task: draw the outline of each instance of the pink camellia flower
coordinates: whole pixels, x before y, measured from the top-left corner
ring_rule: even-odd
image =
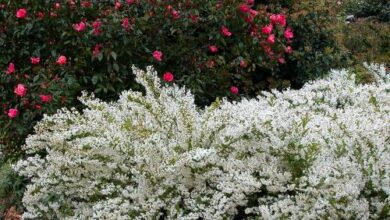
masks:
[[[40,62],[40,57],[31,57],[30,60],[31,60],[31,64],[39,64]]]
[[[59,9],[61,6],[62,5],[58,2],[56,2],[55,4],[54,2],[54,7],[55,9]]]
[[[254,17],[250,15],[246,17],[245,20],[247,23],[252,23],[254,21]]]
[[[251,9],[250,8],[249,12],[252,17],[254,17],[258,15],[258,11]]]
[[[292,31],[291,28],[286,28],[285,32],[284,30],[284,35],[286,39],[291,39],[295,36],[294,35]]]
[[[267,56],[272,57],[274,54],[274,52],[270,46],[264,46],[263,48]]]
[[[42,109],[42,106],[38,104],[36,104],[32,107],[35,109],[40,110]]]
[[[247,4],[249,5],[253,5],[254,4],[254,0],[247,0]]]
[[[16,15],[17,18],[22,19],[26,17],[27,15],[27,10],[25,8],[21,8],[17,10]]]
[[[279,57],[281,58],[278,58],[278,62],[282,64],[286,63],[285,62],[285,59],[283,57]]]
[[[7,114],[10,119],[11,117],[11,119],[16,117],[18,115],[19,111],[15,108],[12,108],[8,110],[8,114]]]
[[[153,58],[157,61],[161,62],[162,60],[163,53],[160,51],[157,50],[153,52]]]
[[[286,19],[285,15],[279,14],[278,17],[278,24],[284,27],[286,24]]]
[[[250,7],[246,4],[240,4],[239,6],[239,10],[243,13],[248,13],[250,9]]]
[[[194,23],[198,22],[199,18],[199,16],[197,15],[190,15],[190,18],[193,23]]]
[[[269,18],[272,24],[277,24],[278,20],[277,15],[276,14],[272,14],[272,16],[271,14]]]
[[[50,12],[50,17],[57,17],[57,13],[53,12]]]
[[[84,8],[88,8],[92,6],[92,3],[89,1],[83,1],[81,4],[82,7]]]
[[[123,28],[124,27],[126,30],[129,29],[129,24],[130,26],[129,19],[127,17],[123,19],[121,24]]]
[[[101,51],[101,50],[103,47],[103,45],[101,44],[96,44],[93,50],[93,57],[95,57],[99,55]]]
[[[126,3],[130,5],[131,4],[135,3],[135,0],[126,0]]]
[[[262,33],[267,34],[271,34],[271,33],[273,29],[273,25],[271,24],[269,24],[265,26],[262,28]]]
[[[287,54],[291,54],[293,50],[291,46],[287,46],[285,49],[285,51]]]
[[[41,20],[43,19],[45,15],[44,12],[40,11],[41,12],[38,12],[36,16]]]
[[[39,95],[40,99],[43,103],[50,103],[51,102],[53,98],[52,95],[48,94],[49,95],[45,95],[41,94],[43,95]]]
[[[270,34],[267,39],[267,43],[268,42],[272,44],[276,43],[275,42],[275,35],[274,34]]]
[[[223,3],[220,1],[218,1],[215,6],[216,9],[221,9],[223,7]]]
[[[101,22],[98,18],[97,20],[95,20],[92,24],[93,30],[94,28],[93,33],[95,35],[100,35],[102,32],[100,28],[102,23]]]
[[[98,19],[96,20],[92,23],[92,27],[95,29],[97,29],[101,27],[101,21]]]
[[[270,20],[272,24],[278,24],[282,26],[285,26],[286,24],[286,19],[285,15],[281,14],[273,14],[270,16]]]
[[[247,62],[246,64],[245,60],[240,60],[240,63],[239,64],[241,68],[246,68],[247,66]]]
[[[122,7],[121,3],[118,1],[116,1],[115,4],[115,9],[118,10]]]
[[[223,26],[222,25],[221,30],[222,34],[227,37],[230,37],[232,34],[227,27]]]
[[[211,69],[215,67],[216,63],[214,60],[208,60],[206,64],[207,67]]]
[[[82,20],[81,22],[77,24],[73,24],[73,28],[77,31],[79,32],[83,31],[86,27],[86,22],[85,24]]]
[[[173,74],[170,72],[166,72],[165,74],[164,72],[163,79],[165,82],[172,82],[174,78]]]
[[[218,51],[218,50],[217,46],[213,45],[209,45],[209,51],[212,53],[217,53]]]
[[[21,97],[25,96],[27,92],[27,87],[26,89],[25,85],[21,84],[19,84],[15,87],[14,92],[15,94]]]
[[[174,20],[179,19],[180,18],[180,14],[177,10],[173,9],[172,11],[171,9],[171,13]]]
[[[7,72],[7,74],[11,74],[15,72],[15,65],[11,62],[8,67]]]
[[[230,91],[232,94],[236,95],[240,92],[239,91],[238,87],[234,86],[231,86]]]
[[[57,60],[56,63],[60,65],[65,65],[67,63],[67,59],[66,56],[61,55]]]

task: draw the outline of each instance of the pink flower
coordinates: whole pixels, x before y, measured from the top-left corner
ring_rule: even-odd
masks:
[[[249,5],[253,5],[254,4],[254,0],[247,0],[247,4]]]
[[[67,59],[66,56],[61,55],[57,60],[56,63],[60,65],[65,65],[67,63]]]
[[[53,12],[50,12],[50,17],[57,17],[57,13]]]
[[[199,16],[197,15],[190,15],[190,18],[193,23],[194,23],[198,22]]]
[[[39,64],[40,62],[40,57],[31,57],[30,60],[31,60],[31,64]]]
[[[265,26],[262,28],[262,33],[267,34],[271,34],[271,33],[273,29],[273,25],[271,24],[269,24]]]
[[[293,50],[291,46],[287,46],[285,49],[285,51],[287,54],[291,54]]]
[[[174,9],[171,11],[171,13],[174,20],[181,18],[180,17],[180,13]]]
[[[242,61],[241,59],[239,64],[241,68],[246,68],[247,67],[247,63],[243,60]]]
[[[15,108],[12,108],[8,110],[8,117],[10,118],[14,118],[18,115],[19,111]]]
[[[208,60],[206,64],[207,67],[211,69],[215,67],[216,63],[214,60]]]
[[[95,57],[99,55],[103,46],[102,44],[96,44],[93,50],[93,57]]]
[[[272,44],[276,43],[275,42],[275,35],[274,34],[270,34],[267,39],[267,43],[268,42]]]
[[[58,2],[57,1],[54,5],[55,10],[56,9],[59,9],[61,6],[62,5]]]
[[[19,9],[18,9],[16,13],[16,17],[20,19],[22,19],[26,17],[27,15],[27,10],[23,8]]]
[[[95,20],[92,24],[93,30],[94,28],[93,33],[95,35],[100,35],[102,32],[100,28],[101,27],[101,23],[99,19]]]
[[[7,74],[11,74],[15,72],[15,65],[12,63],[10,63],[7,70]]]
[[[37,13],[37,17],[40,19],[43,19],[45,15],[44,12],[41,11]]]
[[[163,79],[165,82],[169,82],[173,81],[174,77],[172,73],[170,72],[166,72],[165,74],[164,72]]]
[[[135,3],[135,0],[126,0],[127,4],[130,4],[128,5]]]
[[[99,19],[96,20],[92,23],[92,27],[95,29],[97,29],[101,27],[101,23]]]
[[[286,24],[286,19],[285,15],[279,14],[273,14],[270,16],[270,20],[272,24],[278,24],[282,26],[285,26]]]
[[[265,52],[267,55],[267,56],[272,57],[274,54],[274,52],[273,52],[271,47],[269,46],[264,46],[263,48]]]
[[[77,24],[73,24],[73,28],[77,31],[79,32],[83,31],[86,27],[86,25],[82,20],[81,22]]]
[[[21,84],[19,84],[15,87],[14,92],[15,94],[21,97],[25,96],[27,92],[27,87],[26,89],[25,85]]]
[[[283,57],[279,57],[281,58],[278,58],[278,62],[282,64],[286,63],[285,62],[285,59]]]
[[[88,8],[92,6],[92,3],[88,1],[83,1],[81,4],[82,7],[84,8]]]
[[[232,34],[227,27],[223,26],[222,25],[221,30],[222,34],[227,37],[230,37]]]
[[[123,28],[124,27],[126,29],[130,28],[129,27],[129,20],[127,17],[123,19],[121,24]]]
[[[209,45],[209,51],[212,53],[217,53],[218,51],[218,50],[217,46],[213,45]]]
[[[240,92],[239,91],[238,87],[234,86],[231,86],[230,91],[232,94],[236,95]]]
[[[118,1],[116,1],[115,4],[115,9],[119,10],[122,6],[120,2]]]
[[[163,53],[160,51],[157,50],[153,52],[153,58],[157,61],[161,62],[162,60]]]
[[[38,104],[36,104],[32,107],[35,109],[40,110],[42,109],[42,106]]]
[[[239,10],[243,13],[248,13],[250,9],[250,7],[246,4],[240,4],[239,6]]]
[[[286,39],[291,39],[295,36],[294,35],[292,31],[291,28],[286,28],[285,32],[284,30],[284,35]]]
[[[254,17],[258,15],[258,11],[251,9],[249,11],[250,15]]]
[[[40,99],[43,103],[47,103],[51,102],[53,98],[52,95],[48,94],[49,95],[45,95],[41,94],[43,95],[39,95]]]
[[[254,17],[250,15],[248,15],[245,19],[246,22],[248,23],[252,23],[254,19]]]

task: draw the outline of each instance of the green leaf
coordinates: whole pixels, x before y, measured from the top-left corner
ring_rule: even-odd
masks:
[[[113,69],[117,72],[119,72],[119,65],[116,63],[113,64]]]
[[[115,60],[117,60],[117,55],[113,50],[111,53],[112,58]]]

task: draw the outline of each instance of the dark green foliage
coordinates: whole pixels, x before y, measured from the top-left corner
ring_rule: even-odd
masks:
[[[0,219],[10,204],[11,205],[16,206],[17,210],[22,210],[22,206],[21,201],[27,180],[23,177],[21,177],[14,172],[11,166],[11,162],[0,161],[0,198],[2,198],[2,201],[0,201]]]

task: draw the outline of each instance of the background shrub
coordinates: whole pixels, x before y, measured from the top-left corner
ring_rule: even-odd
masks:
[[[1,105],[0,110],[1,144],[6,154],[19,155],[18,146],[44,112],[50,114],[61,106],[78,106],[76,98],[82,90],[91,91],[104,100],[111,100],[117,97],[118,92],[128,88],[139,89],[134,82],[128,65],[135,64],[141,67],[151,64],[162,74],[166,72],[173,73],[175,82],[191,89],[195,95],[197,104],[203,106],[209,104],[220,96],[237,97],[229,91],[232,86],[238,87],[238,93],[247,96],[254,96],[262,90],[272,88],[299,87],[307,80],[315,78],[338,64],[338,50],[332,35],[327,26],[331,21],[321,8],[310,9],[310,2],[299,3],[292,1],[255,2],[251,9],[256,9],[256,14],[240,10],[238,6],[248,4],[239,0],[221,1],[147,1],[141,4],[137,1],[98,1],[60,1],[56,3],[44,0],[31,0],[27,1],[7,1],[0,5],[0,43],[1,49],[0,64],[2,71],[0,78]],[[271,51],[266,52],[266,35],[261,33],[261,28],[270,22],[269,16],[273,13],[286,14],[287,26],[275,25],[276,43],[271,46]],[[13,90],[19,83],[27,87],[27,95],[22,97],[16,96]],[[291,27],[295,35],[291,42],[282,35],[286,27]],[[10,108],[19,109],[19,115],[11,120],[6,116]],[[162,51],[163,57],[161,62],[154,60],[152,54],[155,50]],[[27,13],[26,18],[17,18],[16,14],[19,9],[26,9]],[[67,57],[67,64],[59,65],[55,62],[62,55]],[[226,26],[232,34],[229,38],[221,33],[222,26]],[[52,95],[52,100],[48,103],[41,100],[41,95]],[[40,57],[40,64],[31,64],[30,57]],[[15,67],[15,73],[6,74],[11,62]],[[75,30],[82,21],[87,26],[81,31]],[[292,45],[292,54],[285,53],[285,47]],[[208,48],[214,44],[219,50],[214,53]]]
[[[352,14],[358,17],[373,17],[381,21],[385,22],[389,22],[390,20],[390,2],[386,0],[348,0],[344,2],[343,1],[345,13],[350,14]]]

